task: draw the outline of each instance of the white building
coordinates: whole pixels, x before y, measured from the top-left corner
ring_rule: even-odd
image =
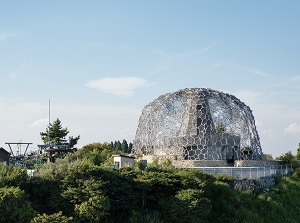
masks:
[[[114,164],[115,168],[118,168],[119,169],[123,167],[127,167],[134,168],[134,161],[135,157],[127,156],[125,155],[116,154],[112,155],[114,159]]]

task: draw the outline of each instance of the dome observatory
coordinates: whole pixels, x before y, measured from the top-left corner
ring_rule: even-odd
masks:
[[[236,160],[260,160],[262,155],[262,151],[258,134],[256,129],[254,117],[250,108],[233,95],[210,89],[202,88],[189,88],[162,95],[152,102],[145,106],[140,117],[133,145],[133,153],[138,156],[149,155],[177,160],[225,160],[229,163],[233,163]]]

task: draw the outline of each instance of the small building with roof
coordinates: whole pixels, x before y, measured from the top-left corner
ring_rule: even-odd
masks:
[[[127,167],[134,168],[134,163],[135,157],[131,156],[122,155],[118,154],[114,154],[112,155],[114,159],[114,168],[119,169],[123,167]]]
[[[0,162],[4,165],[9,165],[9,161],[10,153],[4,149],[5,148],[0,147]]]

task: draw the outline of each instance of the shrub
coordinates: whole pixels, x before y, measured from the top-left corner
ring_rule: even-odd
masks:
[[[17,187],[4,187],[0,189],[0,222],[11,222],[26,223],[30,221],[34,216],[35,212],[31,206],[30,202],[28,201],[28,197],[23,190],[22,190]]]
[[[30,222],[32,223],[64,223],[71,223],[73,219],[72,217],[67,217],[62,215],[62,212],[58,212],[50,215],[45,214],[45,213],[41,215],[39,214]]]

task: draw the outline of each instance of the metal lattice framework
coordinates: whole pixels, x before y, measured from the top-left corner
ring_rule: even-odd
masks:
[[[160,96],[157,99],[145,106],[140,117],[133,146],[133,153],[136,155],[146,155],[165,156],[180,160],[225,160],[229,161],[240,160],[257,160],[261,158],[262,151],[258,134],[256,128],[254,119],[251,109],[233,95],[210,89],[202,88],[189,88]]]

